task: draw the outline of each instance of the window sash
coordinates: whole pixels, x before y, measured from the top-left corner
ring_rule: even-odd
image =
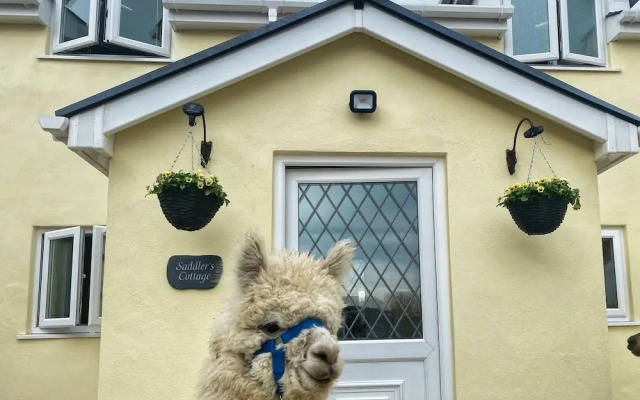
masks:
[[[51,41],[52,39],[52,52],[55,53],[74,50],[91,45],[97,44],[98,40],[98,12],[99,8],[98,3],[99,0],[87,0],[90,2],[88,32],[88,35],[65,42],[60,42],[60,37],[62,29],[63,0],[55,0],[55,6]]]
[[[106,227],[102,226],[94,226],[92,236],[91,274],[89,307],[88,322],[89,326],[101,325],[101,317],[102,311],[101,304],[103,281],[103,258],[106,233]]]
[[[630,321],[629,310],[629,302],[627,286],[627,277],[624,250],[622,240],[622,233],[621,229],[602,229],[602,238],[608,238],[612,239],[615,274],[616,274],[616,294],[618,302],[618,308],[607,308],[607,316],[609,321]]]
[[[508,28],[509,34],[506,35],[505,42],[507,54],[510,54],[514,58],[522,62],[540,62],[558,60],[560,55],[559,52],[559,41],[558,24],[557,15],[558,17],[556,0],[547,0],[548,24],[549,46],[549,52],[534,53],[515,55],[514,52],[514,39],[513,18],[508,20]]]
[[[562,41],[561,42],[562,59],[569,61],[603,66],[606,64],[603,34],[603,25],[604,21],[603,12],[603,3],[599,0],[594,0],[596,37],[598,56],[592,56],[575,53],[571,51],[570,44],[570,34],[568,8],[568,0],[559,0],[560,12],[560,24]]]
[[[168,9],[162,7],[163,16],[162,17],[162,31],[161,46],[157,46],[128,38],[125,37],[120,34],[122,0],[109,0],[108,5],[108,14],[106,19],[105,40],[112,43],[128,48],[146,52],[166,57],[170,56],[170,46],[172,29],[169,22],[169,14]]]
[[[80,280],[79,266],[80,254],[82,251],[82,231],[80,227],[75,227],[66,229],[51,231],[44,234],[43,247],[43,253],[41,265],[40,295],[39,322],[39,327],[70,327],[76,325],[78,305],[78,299]],[[51,259],[50,248],[53,241],[69,237],[73,237],[71,275],[71,281],[69,307],[69,316],[65,318],[47,318],[48,297],[49,285],[51,277],[49,273]]]

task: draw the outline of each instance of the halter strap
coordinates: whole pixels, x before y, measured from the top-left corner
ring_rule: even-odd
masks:
[[[302,321],[283,332],[279,337],[281,339],[283,346],[279,348],[276,348],[276,338],[270,339],[263,343],[261,347],[254,354],[254,358],[261,354],[270,353],[272,357],[272,368],[276,390],[276,395],[282,397],[283,393],[282,388],[279,382],[283,376],[285,371],[285,354],[284,345],[296,338],[304,331],[316,327],[326,327],[320,320],[310,318]]]

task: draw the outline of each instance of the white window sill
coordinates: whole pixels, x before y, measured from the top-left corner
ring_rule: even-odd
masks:
[[[600,67],[572,66],[567,66],[545,65],[529,65],[538,70],[557,71],[578,71],[601,72],[621,72],[621,68],[604,67]]]
[[[40,333],[22,334],[18,334],[16,339],[20,340],[43,339],[58,339],[81,338],[100,338],[100,332],[90,333],[84,333],[76,332],[74,333]]]
[[[608,324],[609,327],[624,326],[640,326],[640,321],[609,321]]]
[[[123,56],[113,55],[38,55],[37,58],[43,60],[63,60],[86,61],[99,61],[122,62],[154,63],[162,63],[166,64],[174,62],[174,59],[166,58],[142,57]]]

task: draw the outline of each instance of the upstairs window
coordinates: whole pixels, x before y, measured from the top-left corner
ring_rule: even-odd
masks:
[[[37,318],[33,329],[34,333],[62,333],[99,332],[102,312],[102,285],[106,228],[101,226],[86,228],[77,227],[41,232],[39,238],[37,265],[35,277],[36,291]]]
[[[515,58],[523,62],[560,65],[594,65],[601,66],[605,65],[602,4],[600,0],[511,0],[514,8],[507,51]]]
[[[170,41],[171,29],[167,22],[167,13],[162,4],[162,0],[55,0],[55,10],[53,14],[52,35],[52,52],[56,54],[80,54],[124,55],[147,56],[154,55],[168,57],[170,53]]]

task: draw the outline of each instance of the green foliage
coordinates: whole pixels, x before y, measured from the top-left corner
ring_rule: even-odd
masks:
[[[579,189],[575,189],[571,188],[567,180],[555,177],[549,178],[546,177],[530,182],[515,184],[506,189],[504,194],[498,198],[498,206],[506,207],[507,204],[518,202],[526,202],[534,199],[543,197],[552,198],[566,198],[570,204],[572,204],[574,210],[579,210],[581,207]]]
[[[152,194],[158,194],[169,188],[177,188],[184,189],[188,187],[192,187],[204,191],[205,195],[211,195],[224,200],[225,206],[231,202],[227,199],[227,195],[220,184],[217,176],[206,176],[202,170],[187,172],[181,170],[177,172],[169,171],[165,171],[158,175],[156,180],[153,185],[147,186],[147,195]]]

